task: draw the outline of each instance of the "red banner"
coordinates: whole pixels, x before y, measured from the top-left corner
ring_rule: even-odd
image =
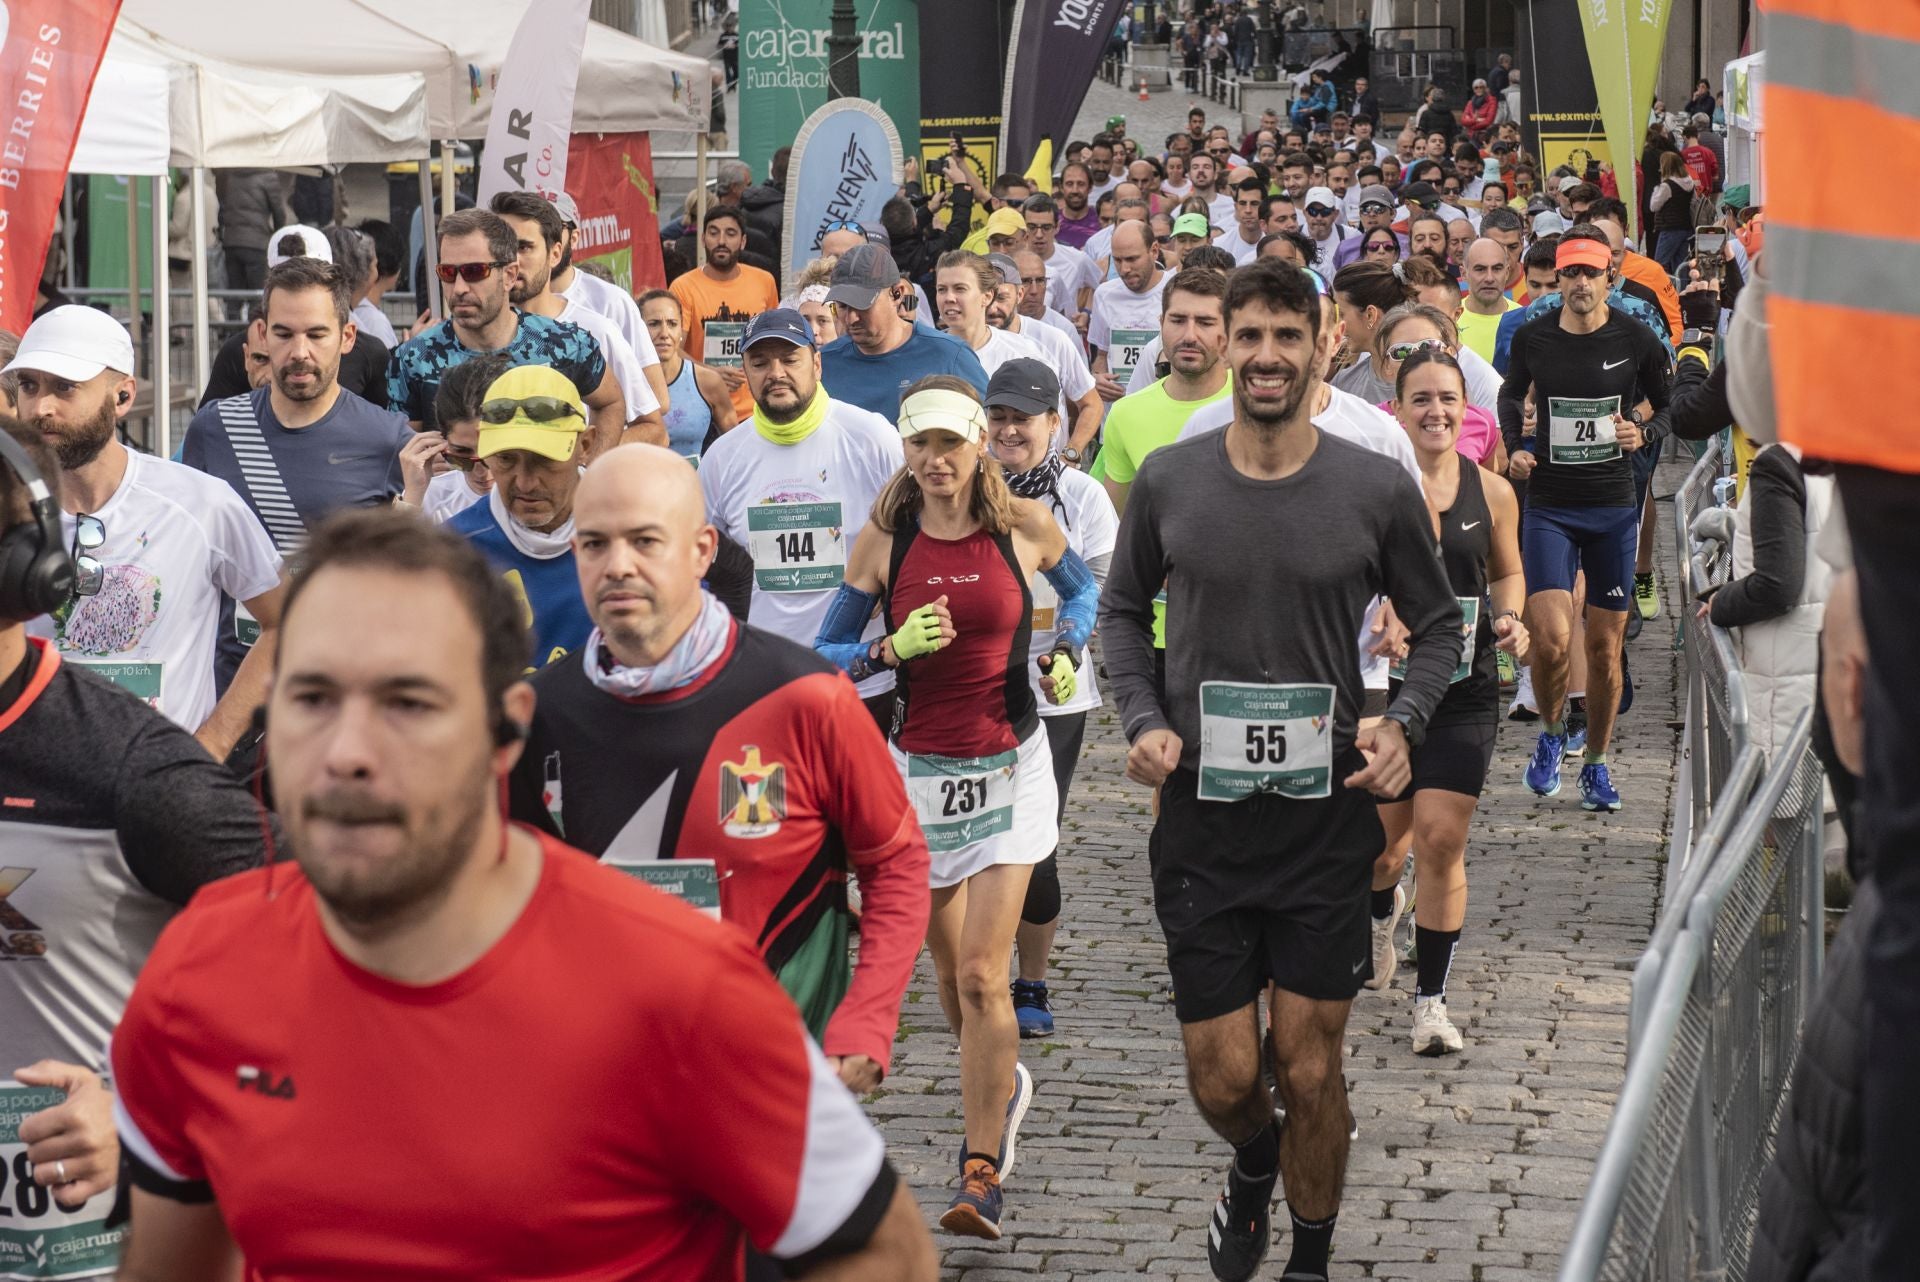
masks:
[[[0,0],[0,118],[9,122],[0,139],[0,326],[20,334],[28,326],[80,124],[121,0]]]
[[[579,220],[572,256],[574,263],[598,261],[608,269],[616,282],[635,295],[666,286],[649,133],[571,135],[567,160],[567,189],[578,207]]]

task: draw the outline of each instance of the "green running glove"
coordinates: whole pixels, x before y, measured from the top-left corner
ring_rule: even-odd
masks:
[[[941,625],[932,604],[920,606],[911,612],[890,639],[895,656],[903,663],[932,653],[942,646]]]
[[[1062,650],[1038,657],[1036,661],[1042,675],[1053,678],[1054,690],[1052,701],[1055,705],[1062,705],[1074,699],[1077,687],[1077,672],[1072,658]]]

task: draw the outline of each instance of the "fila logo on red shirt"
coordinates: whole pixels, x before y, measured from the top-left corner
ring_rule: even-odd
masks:
[[[236,1071],[236,1086],[243,1091],[251,1091],[270,1098],[290,1100],[295,1099],[295,1086],[290,1074],[276,1079],[272,1074],[252,1065],[240,1065]]]

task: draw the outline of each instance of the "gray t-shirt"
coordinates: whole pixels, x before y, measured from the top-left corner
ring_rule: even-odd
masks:
[[[227,482],[258,517],[284,556],[302,541],[306,528],[337,510],[388,505],[404,488],[398,453],[412,434],[404,415],[375,406],[343,387],[330,413],[299,430],[283,426],[273,412],[269,388],[262,387],[245,395],[209,402],[196,413],[183,440],[181,462]],[[232,604],[223,604],[216,668],[218,688],[223,691],[245,652],[232,621]]]
[[[1251,479],[1232,467],[1223,430],[1179,442],[1151,453],[1134,479],[1101,604],[1100,625],[1110,682],[1130,741],[1152,728],[1170,728],[1183,739],[1182,766],[1196,770],[1200,751],[1200,685],[1208,680],[1260,684],[1317,683],[1335,686],[1333,747],[1336,757],[1353,745],[1364,690],[1354,643],[1374,595],[1387,595],[1412,635],[1408,674],[1389,713],[1406,721],[1411,739],[1418,742],[1459,661],[1461,612],[1441,564],[1423,496],[1399,463],[1320,432],[1314,455],[1292,476],[1277,480]],[[1154,597],[1166,585],[1166,697],[1156,683],[1152,629]]]

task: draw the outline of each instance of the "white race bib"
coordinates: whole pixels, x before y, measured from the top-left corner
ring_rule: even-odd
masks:
[[[1322,799],[1330,796],[1335,687],[1330,684],[1249,684],[1211,680],[1200,685],[1201,741],[1199,759],[1198,798],[1209,801],[1237,801],[1260,792],[1294,799]]]
[[[65,1102],[65,1092],[53,1087],[29,1087],[10,1080],[0,1083],[0,1279],[61,1279],[113,1272],[118,1265],[124,1229],[107,1229],[104,1224],[116,1197],[111,1187],[89,1199],[79,1210],[67,1211],[54,1202],[51,1189],[34,1182],[26,1145],[19,1140],[18,1129],[25,1117]]]
[[[745,322],[707,321],[703,327],[703,363],[710,367],[738,369],[743,367],[742,343],[747,326]]]
[[[1159,334],[1158,330],[1146,329],[1116,329],[1111,332],[1111,344],[1108,355],[1108,362],[1115,380],[1123,385],[1127,383],[1140,362],[1145,349]]]
[[[1622,456],[1613,419],[1620,412],[1621,398],[1615,396],[1593,400],[1548,397],[1549,437],[1549,459],[1553,464],[1580,465],[1618,460]]]
[[[969,760],[929,754],[908,754],[907,790],[932,854],[947,854],[1011,830],[1013,822],[1013,780],[1018,760],[1017,750]]]
[[[1481,598],[1457,598],[1462,612],[1462,657],[1450,680],[1450,684],[1462,681],[1470,674],[1475,655],[1477,627],[1481,605]],[[1392,680],[1403,681],[1406,673],[1406,660],[1402,658],[1394,661],[1389,667],[1389,675]]]
[[[803,503],[791,502],[753,505],[747,509],[749,548],[755,565],[755,588],[768,592],[804,592],[836,589],[844,579],[846,552],[840,502]]]

